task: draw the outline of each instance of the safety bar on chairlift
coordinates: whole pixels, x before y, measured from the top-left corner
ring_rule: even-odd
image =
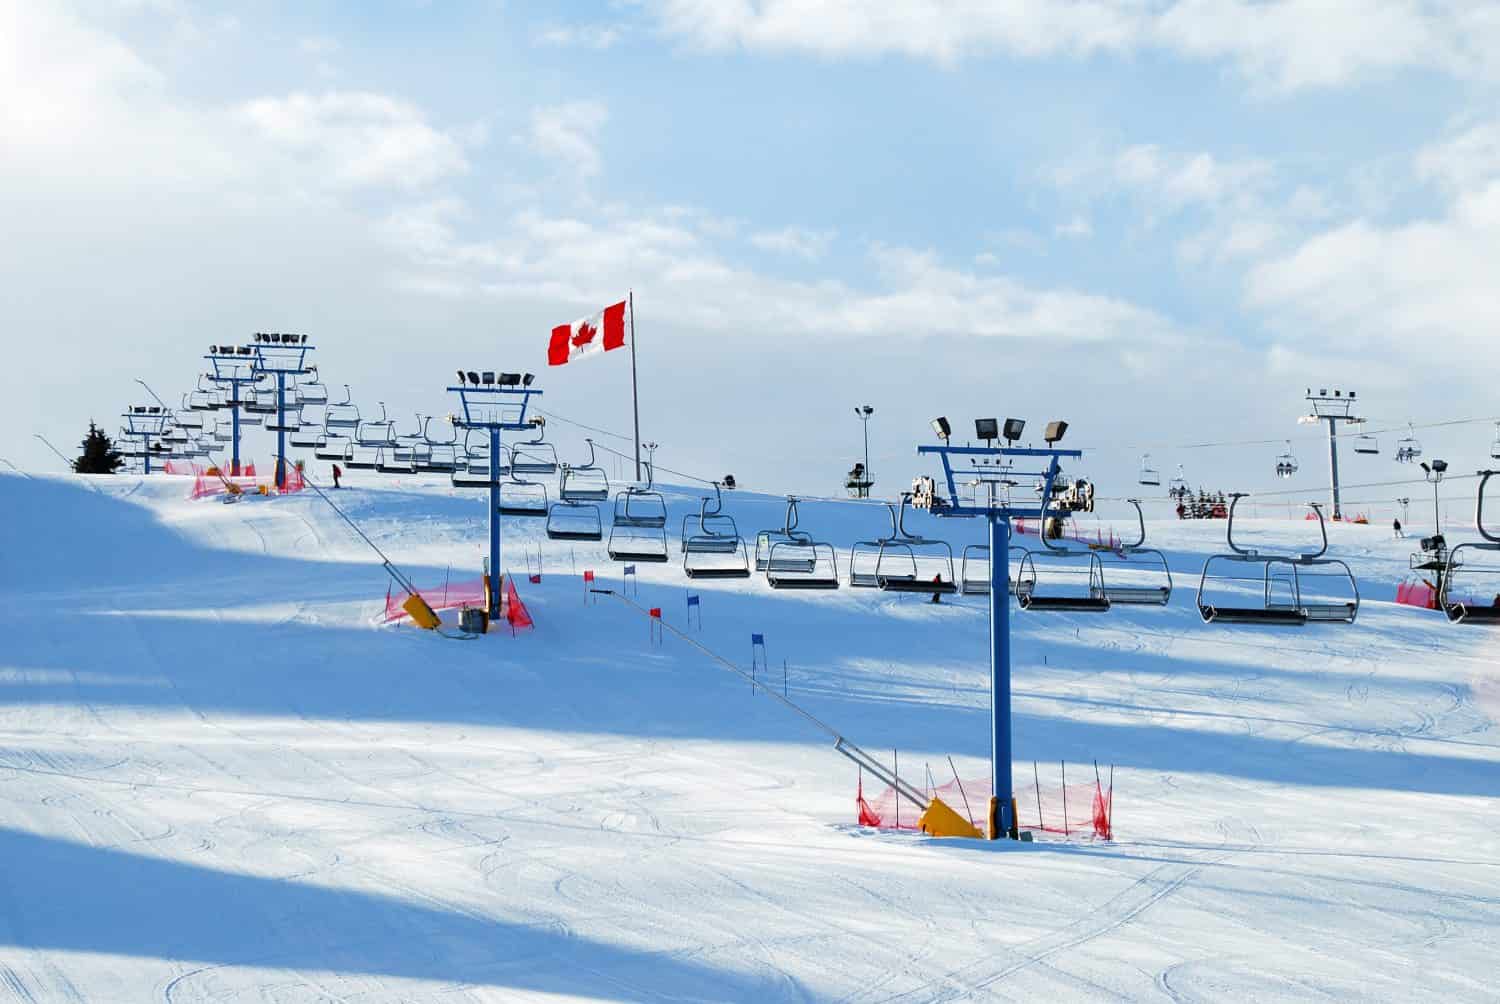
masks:
[[[1125,550],[1129,550],[1143,547],[1146,537],[1143,514],[1140,501],[1136,499],[1127,499],[1126,501],[1134,507],[1137,513],[1139,533],[1138,540],[1132,544],[1121,544],[1121,548]]]

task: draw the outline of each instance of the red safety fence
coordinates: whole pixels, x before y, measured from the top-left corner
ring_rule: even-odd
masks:
[[[482,576],[472,580],[450,581],[428,588],[418,587],[419,593],[433,611],[472,608],[486,608],[486,579]],[[512,576],[506,576],[504,614],[507,622],[513,630],[534,627],[533,619],[517,591]],[[404,605],[411,594],[405,590],[388,589],[383,618],[383,623],[393,623],[409,617]]]
[[[306,483],[302,469],[294,465],[286,469],[285,485],[279,489],[275,486],[274,475],[268,479],[257,478],[255,465],[252,463],[244,466],[242,475],[221,475],[217,467],[195,468],[193,472],[196,476],[190,499],[221,496],[227,494],[287,494],[299,492],[305,489]]]
[[[1435,588],[1429,583],[1419,578],[1410,578],[1398,584],[1396,592],[1396,603],[1410,605],[1426,609],[1437,609],[1437,593]]]
[[[1019,786],[1015,793],[1019,828],[1036,831],[1105,840],[1112,840],[1112,788],[1097,781],[1049,786]],[[861,776],[857,798],[858,821],[861,825],[884,829],[917,830],[920,812],[913,804],[898,797],[892,788],[884,786],[871,801],[864,796]],[[951,781],[924,789],[929,798],[935,796],[984,833],[991,789],[989,777]]]
[[[486,604],[485,580],[482,576],[477,579],[443,583],[432,587],[419,587],[418,592],[434,611],[468,608],[484,608]],[[405,590],[393,591],[388,589],[385,603],[384,622],[390,623],[409,617],[403,606],[411,595]]]
[[[1122,541],[1111,528],[1095,528],[1092,535],[1076,525],[1064,530],[1063,538],[1077,542],[1098,550],[1118,551],[1122,545]],[[1015,532],[1019,535],[1037,532],[1035,526],[1028,526],[1026,519],[1018,519],[1014,521]]]

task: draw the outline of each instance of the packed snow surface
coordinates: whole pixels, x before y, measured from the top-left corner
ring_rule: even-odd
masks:
[[[855,825],[856,770],[818,732],[676,637],[653,646],[643,615],[611,596],[586,605],[581,571],[617,587],[620,573],[598,544],[546,542],[538,521],[506,520],[506,566],[521,574],[541,553],[542,583],[518,583],[537,627],[463,642],[377,622],[389,583],[376,558],[316,495],[189,502],[184,478],[26,478],[0,475],[0,598],[8,613],[0,659],[0,996],[26,1001],[1029,1000],[1495,999],[1500,993],[1500,682],[1495,633],[1391,602],[1410,547],[1381,527],[1331,526],[1332,552],[1354,566],[1365,598],[1357,624],[1283,628],[1202,624],[1192,602],[1203,557],[1222,549],[1223,523],[1150,522],[1151,541],[1168,553],[1178,589],[1167,608],[1117,607],[1107,615],[1015,612],[1015,778],[1114,764],[1114,842],[1042,837],[1030,844],[943,840]],[[984,597],[951,597],[939,605],[873,590],[779,593],[758,579],[692,584],[703,597],[701,643],[748,667],[752,631],[765,634],[771,677],[806,708],[919,783],[988,771],[988,619]],[[485,540],[483,495],[416,478],[379,483],[372,475],[336,495],[352,517],[420,586],[476,577]],[[801,527],[844,549],[885,530],[883,508],[808,502]],[[674,539],[672,564],[640,566],[639,600],[682,628],[688,591]],[[1281,515],[1246,522],[1247,540],[1304,551],[1316,528]],[[781,523],[780,501],[739,492],[725,503],[746,536]],[[980,525],[920,516],[914,529],[972,544]],[[697,491],[669,489],[673,538]]]

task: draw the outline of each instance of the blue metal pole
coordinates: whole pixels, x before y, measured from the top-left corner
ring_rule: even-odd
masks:
[[[992,797],[988,813],[987,838],[997,839],[1010,834],[1015,827],[1013,816],[1011,705],[1011,669],[1010,648],[1008,551],[1010,535],[1009,516],[989,514],[991,657],[992,715]]]
[[[144,462],[144,473],[148,475],[151,473],[150,456],[150,439],[149,434],[142,434],[141,439],[143,444]]]
[[[232,459],[230,475],[237,476],[240,472],[240,441],[241,433],[240,420],[241,398],[239,377],[234,377],[231,382],[232,394],[231,408],[232,422]]]
[[[499,477],[500,431],[497,425],[491,425],[489,429],[490,437],[490,482],[489,486],[490,534],[490,566],[489,571],[491,584],[489,617],[492,622],[499,619],[501,608],[501,548],[499,498]]]
[[[278,490],[283,490],[286,485],[285,458],[285,430],[286,426],[285,411],[285,372],[277,371],[277,453],[275,470],[276,474],[275,480]]]

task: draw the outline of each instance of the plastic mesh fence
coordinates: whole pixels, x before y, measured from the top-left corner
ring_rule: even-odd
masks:
[[[239,494],[289,494],[302,491],[307,487],[302,469],[295,466],[288,466],[284,486],[278,490],[274,482],[274,476],[263,479],[257,476],[255,466],[252,462],[245,466],[241,475],[221,475],[217,468],[194,467],[195,481],[189,499],[220,496],[231,492],[230,484],[237,488]]]
[[[418,587],[418,592],[434,611],[468,608],[483,608],[486,602],[484,577],[471,580],[446,582],[430,587]],[[402,606],[412,594],[404,590],[394,590],[387,593],[383,622],[390,623],[405,619],[409,616]]]
[[[1019,828],[1054,834],[1112,840],[1112,792],[1098,782],[1091,780],[1084,783],[1032,786],[1016,791]],[[858,821],[861,825],[884,829],[917,830],[920,812],[914,805],[898,797],[892,788],[884,786],[871,798],[865,798],[861,779],[857,799]],[[937,796],[983,833],[991,790],[989,778],[984,777],[951,781],[924,789],[929,798]]]

